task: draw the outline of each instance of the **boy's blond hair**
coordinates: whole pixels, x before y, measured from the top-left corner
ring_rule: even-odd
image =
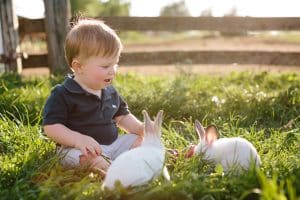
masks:
[[[92,56],[102,56],[106,58],[115,57],[119,57],[122,49],[122,44],[120,39],[114,30],[113,30],[102,21],[98,20],[90,19],[80,19],[70,30],[66,37],[65,46],[65,56],[70,67],[72,66],[72,62],[74,58],[86,59]]]

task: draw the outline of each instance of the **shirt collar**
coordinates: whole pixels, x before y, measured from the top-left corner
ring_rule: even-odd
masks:
[[[83,90],[81,86],[74,80],[74,75],[68,74],[66,77],[66,78],[63,83],[63,85],[68,91],[72,93],[83,94],[88,93],[84,90]]]
[[[90,94],[92,93],[89,93],[80,86],[74,79],[74,75],[72,74],[68,74],[66,77],[66,78],[63,83],[64,87],[70,92],[72,93],[83,94]],[[112,86],[109,86],[101,90],[102,93],[101,95],[103,99],[104,100],[108,100],[112,98],[112,94],[116,92],[115,91]],[[92,94],[93,95],[95,96],[97,95]]]

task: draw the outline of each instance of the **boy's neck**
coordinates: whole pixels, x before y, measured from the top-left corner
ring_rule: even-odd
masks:
[[[74,79],[82,88],[83,89],[88,92],[97,96],[100,98],[101,98],[101,94],[102,94],[101,90],[95,90],[88,87],[84,84],[81,82],[80,81],[78,78],[77,79],[75,75]]]

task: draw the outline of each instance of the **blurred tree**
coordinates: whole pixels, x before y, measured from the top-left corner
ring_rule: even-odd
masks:
[[[102,16],[129,16],[130,3],[129,2],[125,2],[122,0],[108,0],[104,2],[103,0],[102,1],[103,9],[101,13],[99,14]]]
[[[213,17],[212,7],[210,7],[204,10],[200,13],[200,17]],[[206,38],[211,37],[215,37],[217,36],[219,32],[213,31],[201,31],[209,34],[206,36]]]
[[[73,16],[79,13],[83,14],[86,16],[92,17],[103,16],[128,16],[129,14],[130,3],[122,0],[70,0],[72,14]]]
[[[211,6],[210,8],[208,8],[202,11],[200,15],[200,16],[205,17],[212,17],[213,15]]]
[[[224,17],[233,17],[237,16],[237,9],[235,6],[231,8],[228,12],[224,14]]]
[[[188,9],[185,4],[185,2],[186,1],[183,0],[167,5],[161,9],[160,14],[160,16],[190,16],[189,10]]]
[[[229,37],[241,36],[245,36],[247,35],[247,31],[220,31],[220,33],[222,36]],[[224,13],[224,17],[236,17],[238,15],[237,10],[237,8],[236,7],[232,7],[225,15]]]

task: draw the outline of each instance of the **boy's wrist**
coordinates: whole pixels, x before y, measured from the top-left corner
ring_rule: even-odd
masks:
[[[74,135],[72,144],[74,145],[71,145],[75,148],[78,148],[80,145],[80,140],[81,142],[83,138],[81,137],[85,136],[80,133],[75,131],[73,131],[73,135]]]

